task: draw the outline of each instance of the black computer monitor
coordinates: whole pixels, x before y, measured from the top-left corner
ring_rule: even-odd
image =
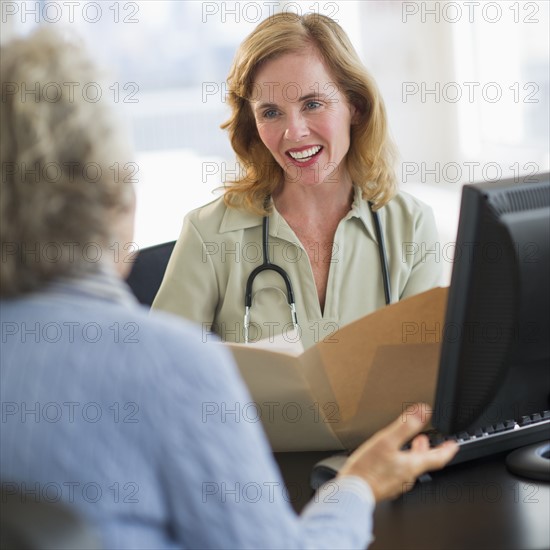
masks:
[[[440,431],[447,434],[465,431],[472,432],[477,428],[550,409],[550,187],[549,174],[537,174],[519,181],[513,179],[464,186],[451,282],[442,339],[441,359],[436,394],[433,424]]]

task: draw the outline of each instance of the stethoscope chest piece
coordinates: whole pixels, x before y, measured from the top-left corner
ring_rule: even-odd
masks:
[[[269,216],[264,216],[263,220],[262,235],[263,263],[252,271],[247,280],[245,291],[245,310],[243,328],[244,326],[244,339],[245,343],[249,343],[250,311],[252,304],[252,288],[255,278],[261,273],[265,271],[273,271],[279,274],[283,279],[285,283],[287,291],[287,299],[291,314],[293,326],[295,330],[299,329],[297,318],[294,294],[291,281],[287,272],[281,267],[270,262],[268,243],[269,227]]]

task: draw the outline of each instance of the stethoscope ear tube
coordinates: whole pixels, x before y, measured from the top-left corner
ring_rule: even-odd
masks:
[[[379,253],[382,271],[384,290],[386,306],[387,305],[391,304],[391,289],[385,244],[379,216],[377,211],[373,210],[373,205],[369,200],[369,203],[375,227],[376,237],[377,235]]]

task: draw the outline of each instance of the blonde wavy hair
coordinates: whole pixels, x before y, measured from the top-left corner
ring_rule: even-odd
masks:
[[[77,38],[48,29],[40,29],[27,38],[17,39],[2,46],[0,74],[2,96],[0,106],[0,164],[2,169],[0,215],[0,232],[2,252],[0,294],[9,297],[38,289],[54,278],[98,269],[97,251],[107,253],[105,248],[112,237],[114,218],[131,204],[134,193],[123,168],[132,157],[126,140],[119,132],[120,124],[103,99],[96,102],[91,86],[107,91],[98,84],[101,76]],[[90,251],[92,243],[97,247]]]
[[[264,20],[243,42],[237,52],[227,79],[228,89],[228,102],[232,111],[231,118],[220,127],[228,130],[230,141],[241,167],[241,177],[226,183],[225,202],[227,206],[243,208],[261,215],[268,214],[264,199],[273,193],[283,182],[283,170],[276,162],[259,137],[250,103],[254,90],[254,80],[260,65],[288,53],[297,53],[312,45],[319,52],[335,82],[350,104],[356,107],[359,114],[356,123],[350,128],[350,146],[345,162],[353,182],[360,187],[364,198],[372,202],[376,210],[387,203],[396,194],[396,179],[393,167],[396,156],[396,150],[388,135],[387,118],[383,101],[375,83],[361,62],[349,39],[341,27],[329,17],[313,13],[302,16],[290,13],[278,13]]]

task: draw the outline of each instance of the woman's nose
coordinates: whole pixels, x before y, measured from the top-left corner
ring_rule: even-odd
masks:
[[[287,119],[287,126],[284,136],[286,140],[294,142],[299,142],[310,134],[307,122],[305,118],[301,112],[297,114],[289,115]]]

